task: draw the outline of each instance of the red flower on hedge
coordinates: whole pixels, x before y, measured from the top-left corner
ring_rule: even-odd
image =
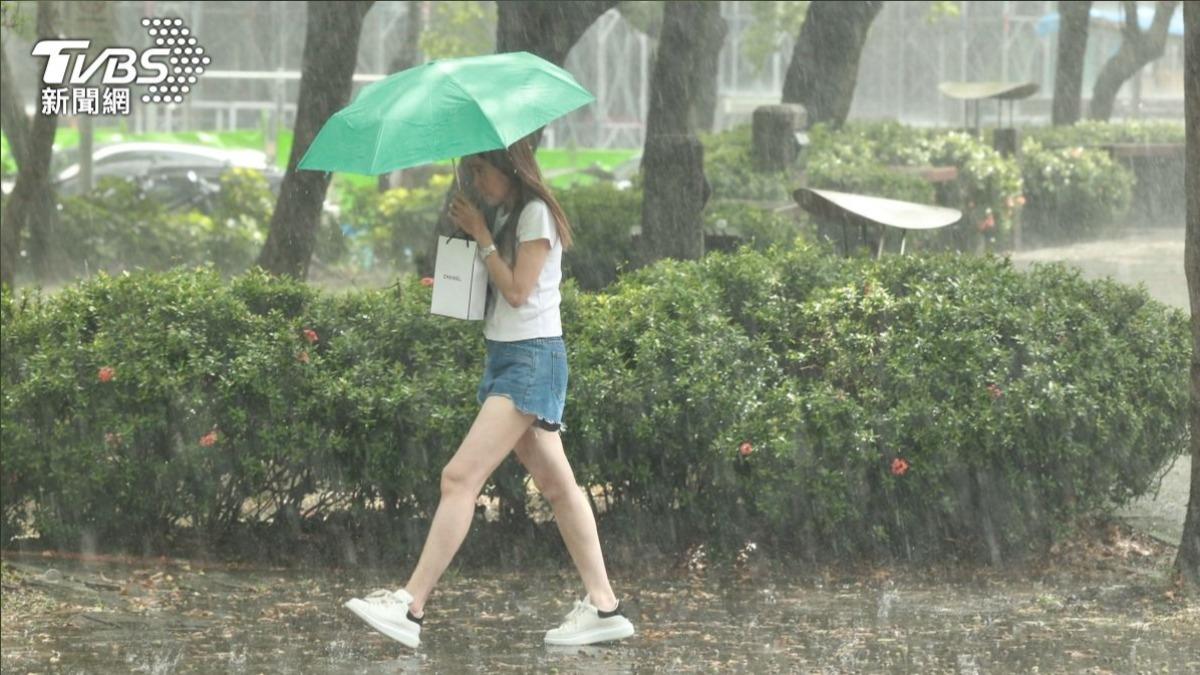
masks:
[[[311,344],[317,342],[319,339],[318,334],[314,330],[310,329],[304,329],[304,335],[307,341]]]
[[[905,474],[909,468],[909,464],[905,459],[897,457],[891,462],[891,473],[897,476],[901,476]]]
[[[989,209],[984,219],[980,221],[978,228],[981,233],[989,231],[995,228],[995,220],[993,215]]]
[[[434,279],[431,277],[423,277],[420,282],[423,286],[430,287],[434,285]]]
[[[200,445],[204,447],[209,447],[215,444],[218,439],[218,430],[215,428],[203,436],[199,441]]]
[[[747,457],[753,452],[753,448],[751,444],[747,441],[741,443],[739,447],[739,453],[741,457]]]
[[[990,383],[987,388],[989,394],[993,400],[999,399],[1003,394],[1003,390],[999,386],[994,383]]]
[[[98,377],[100,381],[106,383],[111,381],[115,376],[115,369],[111,367],[106,366],[99,368]]]
[[[301,351],[297,356],[299,361],[306,364],[310,362],[310,359],[307,351]]]

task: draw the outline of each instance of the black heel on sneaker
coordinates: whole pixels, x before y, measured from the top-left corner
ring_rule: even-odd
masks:
[[[623,615],[620,604],[619,600],[617,604],[612,611],[604,611],[597,608],[598,616],[602,619],[607,618],[618,615]]]

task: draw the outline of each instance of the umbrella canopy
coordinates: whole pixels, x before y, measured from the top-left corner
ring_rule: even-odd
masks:
[[[555,119],[595,100],[594,96],[575,81],[567,71],[526,51],[453,59],[436,60],[394,74],[363,89],[350,105],[334,114],[321,129],[298,165],[302,169],[377,174],[488,150],[504,148]]]

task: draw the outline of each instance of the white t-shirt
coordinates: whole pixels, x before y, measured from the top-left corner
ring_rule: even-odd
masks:
[[[558,236],[556,223],[547,205],[541,199],[533,199],[525,204],[516,224],[517,244],[538,239],[548,239],[551,249],[525,304],[514,308],[489,279],[495,297],[485,318],[484,336],[489,340],[508,342],[543,337],[556,337],[562,335],[560,312],[561,297],[560,292],[562,247]],[[502,226],[509,214],[501,206],[495,217],[493,233]]]

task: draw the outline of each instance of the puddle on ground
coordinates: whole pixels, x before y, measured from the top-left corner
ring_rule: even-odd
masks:
[[[1021,270],[1034,263],[1062,262],[1079,268],[1086,278],[1095,279],[1109,277],[1116,281],[1131,285],[1144,283],[1150,295],[1160,302],[1188,311],[1189,304],[1184,264],[1184,250],[1185,232],[1184,228],[1146,228],[1132,229],[1115,238],[1021,251],[1011,255],[1014,265]]]
[[[541,644],[544,631],[558,623],[581,592],[571,570],[449,573],[429,604],[420,650],[412,652],[370,630],[340,605],[346,598],[397,583],[397,577],[371,571],[263,569],[169,561],[95,562],[10,555],[6,558],[2,664],[4,673],[45,672],[229,673],[566,672],[956,672],[1200,672],[1200,604],[1172,598],[1162,569],[1148,573],[1117,569],[1101,576],[1054,573],[1021,581],[985,573],[954,581],[932,572],[929,579],[903,580],[878,571],[837,581],[825,573],[661,571],[614,579],[638,635],[617,645],[551,649]]]

